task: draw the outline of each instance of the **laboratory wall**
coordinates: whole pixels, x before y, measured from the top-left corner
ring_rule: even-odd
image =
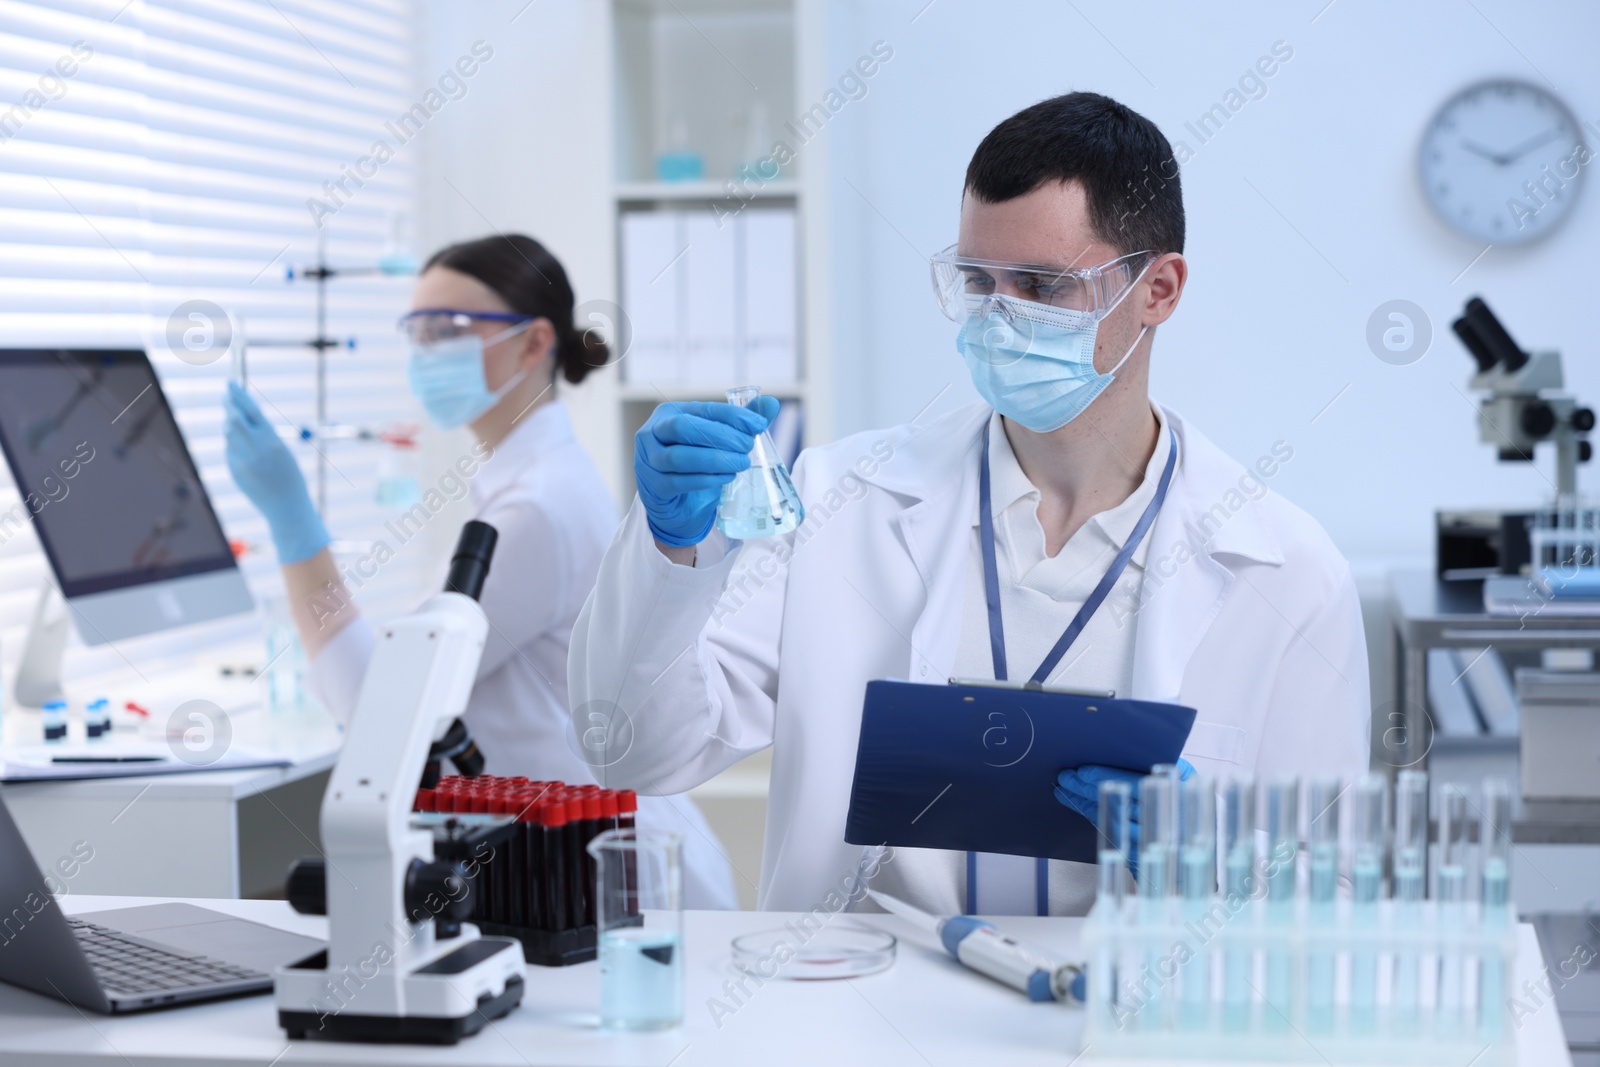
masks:
[[[935,414],[975,398],[953,344],[955,329],[937,310],[929,290],[927,257],[955,241],[963,173],[974,147],[994,124],[1035,100],[1075,89],[1107,93],[1157,122],[1181,159],[1191,276],[1176,314],[1154,339],[1152,391],[1245,463],[1283,442],[1294,450],[1271,486],[1316,516],[1366,576],[1396,562],[1431,566],[1433,510],[1439,505],[1526,505],[1553,491],[1551,458],[1541,455],[1537,470],[1500,463],[1478,440],[1469,358],[1448,327],[1470,295],[1483,294],[1523,348],[1559,348],[1570,388],[1590,404],[1600,400],[1592,262],[1600,221],[1596,190],[1583,190],[1563,227],[1527,248],[1486,247],[1450,231],[1429,211],[1418,175],[1418,142],[1438,106],[1468,83],[1499,76],[1529,81],[1565,100],[1593,145],[1600,136],[1600,6],[1575,2],[1309,0],[1216,4],[1080,4],[1038,0],[829,0],[827,64],[836,82],[881,41],[894,55],[827,123],[833,359],[838,433]],[[1366,341],[1369,320],[1381,305],[1400,298],[1425,310],[1433,337],[1425,356],[1405,366],[1382,362]]]
[[[611,100],[602,5],[575,0],[494,0],[469,5],[438,0],[420,0],[422,79],[440,76],[464,54],[487,54],[466,89],[423,134],[422,193],[424,208],[417,244],[422,258],[450,243],[496,233],[525,233],[543,242],[564,265],[579,303],[615,300],[615,270],[610,218],[611,190],[609,135]],[[610,478],[615,473],[613,405],[594,384],[575,387],[562,380],[557,389],[572,408],[576,433]],[[439,447],[448,450],[455,442],[445,437]]]

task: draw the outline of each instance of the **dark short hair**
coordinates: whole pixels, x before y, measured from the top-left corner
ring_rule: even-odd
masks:
[[[1029,193],[1048,181],[1079,181],[1086,191],[1091,226],[1097,235],[1126,254],[1149,249],[1158,253],[1183,252],[1185,225],[1179,171],[1169,141],[1151,121],[1111,98],[1091,92],[1076,92],[1044,100],[1011,116],[992,129],[975,151],[966,173],[965,190],[981,201],[997,204]]]
[[[490,288],[515,312],[551,321],[557,340],[555,363],[568,382],[579,383],[593,369],[605,364],[610,356],[607,346],[593,330],[574,327],[574,294],[562,264],[538,241],[519,233],[486,237],[449,246],[432,254],[423,270],[439,265],[471,276]]]

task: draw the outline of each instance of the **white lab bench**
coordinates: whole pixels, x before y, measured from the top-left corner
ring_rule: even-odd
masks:
[[[331,717],[319,710],[271,713],[254,702],[233,700],[227,706],[234,743],[283,755],[289,762],[284,766],[123,777],[6,783],[3,798],[37,861],[48,872],[59,857],[81,857],[92,849],[92,860],[71,865],[68,892],[214,897],[262,894],[279,884],[291,858],[316,853],[316,812],[326,774],[335,762],[342,736]],[[8,708],[7,736],[37,731]]]
[[[638,1035],[608,1035],[597,1030],[597,964],[551,969],[530,966],[522,1006],[454,1047],[387,1046],[287,1040],[277,1026],[272,998],[261,996],[125,1017],[86,1016],[70,1006],[20,989],[0,985],[0,1062],[194,1067],[198,1063],[235,1065],[487,1064],[521,1067],[636,1064],[682,1067],[698,1065],[872,1064],[876,1067],[983,1064],[1063,1066],[1104,1062],[1082,1048],[1083,1011],[1052,1003],[1038,1004],[960,967],[926,937],[887,915],[836,916],[829,921],[880,924],[901,938],[897,962],[885,972],[849,981],[745,983],[750,992],[737,1003],[723,986],[738,977],[731,967],[729,942],[737,934],[780,926],[798,916],[783,913],[691,912],[685,915],[687,986],[685,1023],[674,1030]],[[1527,1067],[1570,1067],[1571,1061],[1554,1007],[1532,1013],[1517,1033],[1518,1063]],[[325,920],[295,915],[284,902],[207,900],[196,903],[304,933],[325,937]],[[1006,930],[1072,958],[1082,919],[1005,918]],[[1539,951],[1532,929],[1523,924],[1514,990],[1541,971]],[[61,900],[69,914],[148,901],[72,894]],[[733,1011],[714,1018],[713,997]]]

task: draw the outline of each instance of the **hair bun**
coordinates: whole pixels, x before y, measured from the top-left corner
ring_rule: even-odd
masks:
[[[574,328],[567,336],[561,346],[561,368],[568,381],[575,383],[581,382],[590,371],[606,365],[610,360],[611,354],[609,348],[595,328],[583,329]]]

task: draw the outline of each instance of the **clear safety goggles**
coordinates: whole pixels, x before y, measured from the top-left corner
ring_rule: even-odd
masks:
[[[397,323],[397,329],[413,344],[427,344],[456,339],[473,331],[474,324],[480,322],[520,324],[532,321],[530,316],[508,312],[465,311],[452,309],[429,308],[415,310],[401,317]]]
[[[981,309],[988,297],[1006,296],[1064,310],[1086,313],[1097,320],[1109,311],[1134,283],[1152,251],[1138,251],[1092,267],[1076,268],[986,260],[956,255],[955,244],[931,258],[931,272],[934,291],[945,316],[959,323]]]

